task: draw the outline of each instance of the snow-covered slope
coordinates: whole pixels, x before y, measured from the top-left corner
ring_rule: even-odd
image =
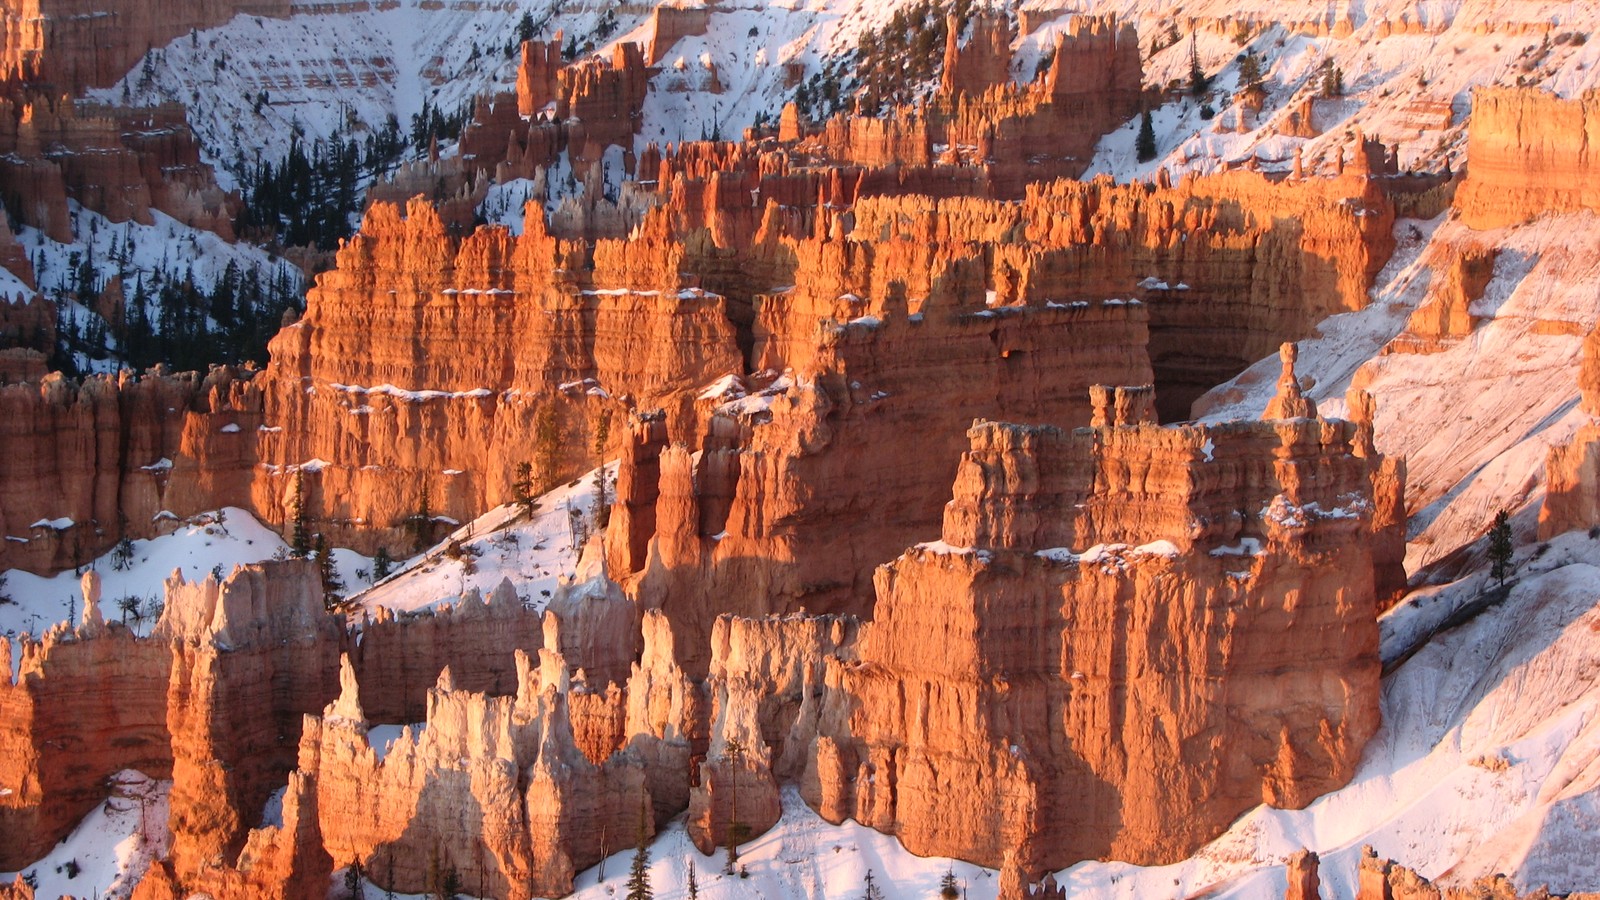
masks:
[[[1543,497],[1544,461],[1551,445],[1564,442],[1589,418],[1578,409],[1577,369],[1583,335],[1600,324],[1600,296],[1592,288],[1600,272],[1600,216],[1584,214],[1545,217],[1529,224],[1491,232],[1473,232],[1456,222],[1398,222],[1398,253],[1380,276],[1367,310],[1329,318],[1319,328],[1320,335],[1300,344],[1300,371],[1315,381],[1307,392],[1327,416],[1344,414],[1343,396],[1354,381],[1377,399],[1376,438],[1380,451],[1407,458],[1410,535],[1407,565],[1412,574],[1482,536],[1498,509],[1528,509],[1527,524]],[[1446,341],[1433,352],[1383,352],[1386,345],[1404,330],[1407,317],[1424,302],[1440,261],[1461,247],[1500,247],[1492,280],[1470,311],[1478,321],[1469,337]],[[1260,415],[1273,393],[1279,362],[1272,356],[1202,398],[1196,406],[1210,422]]]
[[[595,535],[594,511],[599,489],[596,480],[600,470],[595,470],[538,498],[532,517],[524,516],[519,506],[500,506],[454,531],[436,546],[399,566],[394,574],[377,585],[349,597],[352,602],[368,609],[383,607],[402,612],[414,612],[456,600],[474,588],[487,597],[503,579],[509,578],[526,604],[542,609],[562,578],[572,578],[580,560],[584,537]],[[615,463],[606,470],[608,479],[615,480]]]
[[[110,795],[104,803],[86,815],[73,832],[42,859],[18,873],[0,873],[0,884],[11,884],[19,874],[28,874],[37,880],[36,897],[84,897],[108,900],[128,898],[152,861],[167,853],[169,836],[166,828],[171,781],[155,781],[134,770],[123,770],[112,777]]]
[[[154,539],[129,541],[126,555],[114,550],[89,565],[102,578],[102,609],[106,618],[119,618],[142,633],[157,619],[163,596],[163,582],[177,570],[188,580],[199,580],[216,571],[225,576],[236,566],[263,561],[289,550],[280,537],[245,510],[231,507],[194,517],[178,525],[171,533]],[[39,637],[54,624],[82,614],[80,571],[67,570],[47,578],[19,570],[5,571],[4,592],[12,602],[0,603],[0,639],[11,639],[24,632]],[[125,615],[122,608],[125,597],[129,608]]]
[[[1358,4],[1205,0],[1184,4],[1180,14],[1157,0],[1029,0],[1020,4],[1043,26],[1017,40],[1013,76],[1025,80],[1072,12],[1115,13],[1136,23],[1146,55],[1146,83],[1157,88],[1188,81],[1192,52],[1215,81],[1206,100],[1219,114],[1207,121],[1194,97],[1175,99],[1155,111],[1161,156],[1146,165],[1134,160],[1134,123],[1105,138],[1092,171],[1142,178],[1158,166],[1207,171],[1255,158],[1265,169],[1287,169],[1300,146],[1309,165],[1328,164],[1353,126],[1399,146],[1402,167],[1434,168],[1462,161],[1471,87],[1482,84],[1536,83],[1570,97],[1598,83],[1600,44],[1571,37],[1600,25],[1600,5],[1593,1],[1492,3],[1487,0],[1379,0]],[[525,14],[537,37],[548,39],[559,29],[578,45],[653,40],[650,18],[631,6],[618,7],[602,29],[607,3],[528,0],[484,4],[404,0],[365,12],[303,12],[285,20],[246,16],[155,50],[119,84],[96,93],[105,101],[183,101],[210,159],[235,176],[257,158],[280,159],[296,126],[310,140],[341,130],[358,137],[393,114],[404,130],[425,101],[450,111],[475,96],[510,89],[514,82],[516,29]],[[760,115],[774,116],[798,88],[790,69],[806,81],[913,0],[735,0],[714,5],[708,32],[663,50],[639,140],[674,141],[716,135],[733,138]],[[1239,55],[1247,47],[1261,57],[1266,101],[1257,115],[1231,109]],[[1286,136],[1288,120],[1308,99],[1318,137]],[[1320,100],[1327,66],[1342,70],[1344,95]],[[1290,25],[1324,22],[1323,35]],[[709,93],[710,66],[723,91]]]

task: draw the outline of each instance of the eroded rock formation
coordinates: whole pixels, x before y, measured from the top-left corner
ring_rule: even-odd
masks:
[[[1600,185],[1587,149],[1600,139],[1600,96],[1591,91],[1573,99],[1563,99],[1541,89],[1493,86],[1474,88],[1468,134],[1469,177],[1458,193],[1456,204],[1465,223],[1476,229],[1489,229],[1518,224],[1547,213],[1600,209]]]

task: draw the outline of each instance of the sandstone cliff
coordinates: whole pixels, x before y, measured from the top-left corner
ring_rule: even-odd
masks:
[[[1600,208],[1600,190],[1587,149],[1600,139],[1600,97],[1591,92],[1570,100],[1534,88],[1484,87],[1473,90],[1468,146],[1469,174],[1455,201],[1464,222],[1476,229],[1489,229],[1522,223],[1542,214]]]
[[[0,16],[1,71],[7,79],[49,83],[76,93],[89,86],[108,86],[126,74],[149,48],[161,46],[191,30],[208,28],[225,22],[240,13],[283,17],[289,15],[290,3],[279,0],[253,0],[239,3],[228,0],[189,0],[163,5],[159,15],[139,3],[95,0],[30,0],[7,4]]]
[[[1353,426],[1337,421],[1298,419],[1256,424],[1165,429],[1123,424],[1076,432],[986,424],[974,426],[940,542],[915,548],[879,571],[874,621],[862,628],[858,663],[830,670],[827,681],[840,687],[819,721],[845,721],[804,781],[810,803],[898,835],[911,851],[1000,863],[1010,847],[1030,872],[1104,855],[1149,864],[1181,859],[1256,802],[1298,807],[1347,780],[1377,722],[1377,674],[1371,539],[1371,489],[1364,462],[1352,453]],[[1047,814],[1069,806],[1082,812],[1070,819]],[[915,650],[928,645],[944,648],[935,659]],[[1360,575],[1328,580],[1328,570]],[[1285,628],[1304,639],[1284,642]]]
[[[250,374],[219,367],[208,374],[95,376],[76,384],[54,373],[40,382],[0,386],[0,457],[6,477],[0,479],[0,529],[8,538],[0,549],[0,564],[41,572],[72,566],[106,552],[122,536],[153,537],[162,510],[185,516],[229,505],[246,505],[262,400]]]

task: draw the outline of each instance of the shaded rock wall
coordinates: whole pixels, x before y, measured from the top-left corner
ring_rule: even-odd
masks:
[[[153,8],[144,3],[104,2],[100,0],[13,0],[0,9],[0,70],[7,79],[46,82],[77,94],[87,87],[107,87],[126,74],[149,48],[162,46],[193,29],[204,29],[225,23],[238,14],[287,17],[291,4],[282,0],[252,0],[243,3],[230,0],[178,0]]]
[[[96,376],[75,384],[54,373],[41,382],[0,386],[0,469],[0,529],[8,538],[0,546],[0,564],[41,572],[59,570],[104,553],[122,536],[151,537],[163,525],[163,510],[184,517],[228,505],[248,506],[248,487],[263,399],[250,374],[219,367],[208,374]]]
[[[67,202],[71,199],[117,223],[131,220],[151,225],[151,209],[157,209],[190,226],[211,231],[230,241],[240,200],[217,187],[211,168],[200,160],[198,145],[179,105],[133,109],[75,103],[65,97],[42,95],[0,99],[0,196],[18,223],[35,227],[54,240],[66,243],[74,241]]]

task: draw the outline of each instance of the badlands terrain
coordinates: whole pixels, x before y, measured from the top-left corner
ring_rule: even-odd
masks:
[[[0,898],[172,898],[926,898],[1532,899],[1600,890],[1600,381],[1600,2],[1445,0],[1024,0],[667,0],[6,0],[0,18]]]

